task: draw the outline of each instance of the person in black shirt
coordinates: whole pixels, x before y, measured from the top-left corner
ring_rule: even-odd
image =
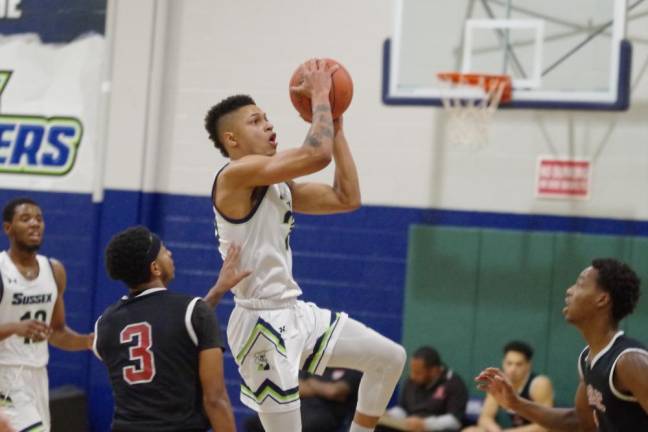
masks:
[[[174,276],[174,265],[171,252],[165,247],[157,236],[144,227],[133,227],[119,233],[110,240],[105,253],[106,269],[111,278],[122,281],[128,286],[130,292],[116,303],[108,307],[96,322],[93,351],[107,367],[115,401],[115,411],[112,424],[113,432],[155,432],[205,431],[211,427],[218,432],[235,432],[234,417],[225,387],[223,373],[223,342],[215,315],[208,303],[215,305],[222,294],[249,273],[235,271],[238,248],[231,249],[233,259],[225,262],[217,283],[210,291],[205,301],[183,294],[171,292],[166,288]]]
[[[358,388],[363,374],[355,370],[338,368],[327,368],[321,376],[314,375],[304,372],[300,373],[299,384],[299,391],[301,404],[302,432],[332,432],[339,431],[352,417],[355,410]],[[257,414],[245,421],[245,432],[265,432]]]
[[[414,354],[410,362],[410,374],[401,392],[398,405],[388,410],[387,417],[398,419],[402,419],[402,426],[411,431],[456,431],[460,430],[468,399],[468,392],[464,382],[459,376],[442,363],[439,353],[433,347],[425,346],[418,349]],[[386,426],[379,426],[375,432],[383,432],[395,430]],[[385,422],[381,420],[380,424]]]
[[[504,374],[499,369],[489,368],[476,377],[479,387],[493,396],[501,406],[514,410],[524,417],[549,429],[562,431],[595,430],[602,432],[648,431],[648,352],[642,344],[625,336],[618,330],[620,321],[634,310],[640,295],[640,282],[634,271],[624,263],[609,258],[593,260],[591,265],[581,272],[575,284],[567,289],[563,311],[566,320],[579,330],[588,344],[579,357],[579,373],[581,378],[575,397],[575,407],[561,409],[545,407],[519,397]]]

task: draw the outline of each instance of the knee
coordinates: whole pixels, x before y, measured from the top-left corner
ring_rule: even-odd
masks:
[[[393,353],[394,363],[395,366],[398,370],[399,374],[401,373],[405,365],[407,359],[407,355],[404,347],[399,344],[394,343],[394,355]]]
[[[381,354],[379,363],[376,365],[381,369],[388,373],[400,376],[405,365],[407,357],[406,351],[401,345],[389,340],[388,346],[385,346]]]

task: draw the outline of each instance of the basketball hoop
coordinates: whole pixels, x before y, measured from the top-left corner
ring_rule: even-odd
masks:
[[[469,92],[454,91],[442,94],[441,99],[449,120],[448,124],[449,140],[451,144],[462,145],[480,146],[486,143],[488,136],[488,129],[492,117],[500,104],[509,102],[512,97],[512,82],[510,76],[474,73],[445,72],[436,74],[440,80],[448,83],[451,89],[463,89]],[[477,87],[483,91],[475,93],[469,91]]]

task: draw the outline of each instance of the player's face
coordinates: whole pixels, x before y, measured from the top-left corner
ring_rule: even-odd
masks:
[[[35,205],[26,203],[16,207],[12,221],[4,224],[4,228],[13,246],[24,251],[31,252],[37,252],[42,243],[44,230],[45,226],[41,209]]]
[[[530,363],[527,359],[524,354],[514,351],[508,351],[505,355],[503,360],[502,367],[504,372],[513,384],[520,384],[528,375],[530,371]]]
[[[237,114],[237,121],[234,133],[234,139],[245,154],[256,154],[270,156],[275,155],[277,146],[276,135],[273,124],[269,122],[266,114],[257,105],[249,105],[240,108]]]
[[[410,362],[410,370],[409,377],[411,381],[420,386],[426,385],[435,380],[439,375],[440,368],[436,367],[430,367],[426,366],[424,360],[419,358],[413,358]]]
[[[171,251],[162,245],[156,259],[161,273],[160,278],[166,288],[167,284],[174,278],[175,274],[175,269]]]
[[[609,295],[599,288],[597,283],[598,271],[590,266],[581,272],[575,284],[567,289],[565,299],[565,306],[563,309],[563,314],[568,322],[575,324],[586,321],[599,314]]]

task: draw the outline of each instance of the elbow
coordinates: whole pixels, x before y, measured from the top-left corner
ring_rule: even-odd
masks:
[[[204,407],[207,411],[218,410],[229,407],[229,400],[225,392],[221,392],[223,393],[219,393],[205,394],[203,396],[203,403]]]
[[[349,211],[353,211],[359,209],[362,205],[361,199],[359,195],[353,199],[352,198],[348,204],[348,209]]]
[[[333,158],[331,153],[319,148],[310,151],[307,157],[307,170],[309,174],[317,172],[325,168],[332,162]]]
[[[343,207],[339,210],[346,212],[349,212],[354,211],[360,208],[362,204],[361,201],[359,193],[357,196],[347,197],[346,199],[342,200],[341,199]]]
[[[325,168],[331,163],[333,159],[332,152],[329,150],[321,149],[317,149],[317,151],[313,152],[312,159],[311,157],[313,166],[317,168],[318,171]]]

